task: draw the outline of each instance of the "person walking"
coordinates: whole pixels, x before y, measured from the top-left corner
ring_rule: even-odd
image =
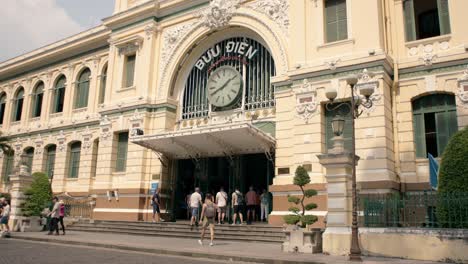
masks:
[[[160,217],[160,189],[158,189],[160,188],[156,189],[152,197],[151,202],[153,209],[152,221],[155,222],[160,222],[161,218]]]
[[[52,235],[54,231],[56,232],[55,235],[59,235],[58,220],[59,222],[60,212],[60,206],[58,202],[58,198],[54,196],[53,201],[54,205],[50,213],[51,220],[50,229],[48,235]]]
[[[260,205],[261,217],[261,221],[267,222],[269,211],[269,195],[265,188],[264,188],[260,197],[260,201],[261,201]]]
[[[254,190],[253,186],[250,186],[249,189],[249,193],[248,191],[246,195],[247,209],[247,224],[251,224],[255,219],[255,210],[257,199],[257,195],[255,191]]]
[[[232,201],[233,217],[233,221],[232,225],[234,225],[236,224],[237,216],[239,216],[240,222],[242,225],[243,223],[243,213],[242,215],[244,201],[243,194],[238,190],[240,189],[236,188],[232,195]]]
[[[205,236],[206,227],[209,226],[210,232],[210,246],[213,246],[214,236],[214,228],[215,220],[217,205],[213,202],[213,198],[211,194],[207,194],[203,205],[200,219],[200,223],[202,226],[201,237],[198,241],[199,245],[203,245],[204,236]]]
[[[9,222],[9,218],[11,210],[10,203],[8,200],[4,199],[2,199],[2,208],[1,217],[0,221],[2,229],[1,237],[9,237],[10,235],[10,230],[8,222]]]
[[[201,196],[199,187],[195,187],[195,192],[191,195],[190,199],[191,215],[190,227],[192,231],[194,223],[197,227],[198,226],[198,222],[199,206],[202,205],[202,198]]]
[[[216,204],[218,207],[218,224],[224,224],[225,214],[226,216],[227,199],[228,197],[226,192],[225,192],[223,187],[221,187],[219,192],[216,195]]]
[[[63,234],[64,236],[65,234],[65,228],[63,220],[64,220],[65,212],[65,206],[63,200],[60,200],[59,203],[59,223],[60,223]]]

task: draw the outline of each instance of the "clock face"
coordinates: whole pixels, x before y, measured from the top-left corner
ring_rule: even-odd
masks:
[[[211,73],[207,83],[208,98],[211,104],[217,107],[223,107],[228,106],[234,103],[238,97],[241,91],[242,76],[235,68],[228,66],[222,66]]]

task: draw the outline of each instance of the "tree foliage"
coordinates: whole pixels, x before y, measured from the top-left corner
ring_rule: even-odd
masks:
[[[468,202],[465,200],[468,195],[468,163],[466,160],[468,156],[468,128],[466,127],[452,136],[447,145],[442,156],[441,165],[439,171],[438,200],[437,208],[436,208],[438,223],[444,227],[460,227],[468,228],[468,223],[465,221],[457,221],[463,213],[468,211]]]
[[[22,211],[25,216],[40,216],[41,212],[48,204],[52,198],[52,193],[51,188],[48,177],[45,173],[41,172],[36,172],[32,174],[33,180],[30,187],[25,191],[26,199],[24,203],[21,206]]]
[[[301,197],[295,196],[288,196],[288,201],[298,206],[289,207],[289,211],[293,214],[284,216],[285,223],[293,225],[298,225],[302,227],[305,227],[314,223],[317,221],[317,217],[313,215],[305,215],[305,212],[313,209],[317,208],[317,204],[313,203],[304,204],[305,198],[309,198],[317,195],[317,191],[313,189],[304,189],[304,185],[305,186],[310,183],[310,178],[306,169],[302,166],[298,166],[296,170],[294,180],[294,184],[298,186],[301,189],[302,195]]]

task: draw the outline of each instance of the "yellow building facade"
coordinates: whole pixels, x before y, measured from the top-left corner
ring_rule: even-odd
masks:
[[[9,191],[8,175],[24,153],[32,172],[44,171],[52,178],[53,193],[95,199],[93,219],[149,220],[152,211],[149,204],[152,189],[162,188],[163,212],[174,218],[181,218],[185,195],[196,186],[201,186],[204,193],[215,191],[221,186],[230,192],[237,188],[246,191],[252,184],[257,190],[268,189],[272,196],[271,224],[280,225],[290,206],[286,197],[299,191],[292,183],[296,167],[304,164],[319,195],[313,198],[319,207],[312,212],[321,219],[316,225],[323,226],[328,210],[341,205],[328,203],[326,178],[317,156],[331,148],[331,120],[336,113],[346,117],[349,113],[330,112],[325,109],[325,92],[331,88],[337,88],[339,101],[349,100],[350,92],[345,81],[348,75],[362,73],[359,81],[374,85],[373,108],[365,110],[356,123],[356,151],[360,158],[357,169],[358,186],[361,193],[381,193],[429,189],[428,153],[439,158],[451,134],[468,125],[468,30],[464,13],[468,6],[464,0],[197,0],[190,1],[176,0],[147,1],[116,0],[114,13],[99,26],[7,61],[0,63],[0,103],[1,133],[9,138],[15,153],[12,157],[1,156],[2,190]]]

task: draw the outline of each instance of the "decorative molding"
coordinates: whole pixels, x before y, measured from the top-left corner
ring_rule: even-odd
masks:
[[[119,44],[115,44],[118,49],[119,55],[130,55],[135,53],[139,51],[141,48],[143,44],[143,38],[139,36],[136,37]]]
[[[42,154],[43,149],[42,146],[44,141],[43,140],[40,134],[38,134],[35,141],[34,142],[34,146],[35,154],[40,154],[38,155]]]
[[[66,136],[64,134],[63,130],[60,130],[58,135],[56,137],[57,145],[57,149],[59,152],[63,152],[65,150],[66,140]]]
[[[155,34],[155,33],[159,31],[161,29],[154,23],[152,23],[144,27],[145,34],[148,40],[150,40]]]
[[[432,66],[432,65],[436,60],[438,56],[436,54],[430,53],[426,53],[418,59],[422,60],[425,66]]]
[[[105,146],[106,144],[107,146],[107,141],[112,138],[112,123],[108,117],[109,116],[105,115],[101,117],[100,124],[101,131],[100,132],[100,142],[103,142]]]
[[[468,109],[468,65],[467,65],[463,72],[463,75],[457,80],[458,82],[458,89],[456,93],[456,94],[464,108],[467,109]]]
[[[240,7],[241,1],[239,0],[211,0],[208,8],[207,8],[201,12],[200,18],[202,25],[207,27],[211,29],[211,30],[227,26],[238,8]]]
[[[312,117],[319,113],[319,104],[317,98],[317,94],[316,90],[312,85],[312,84],[308,79],[304,79],[302,84],[299,85],[299,87],[293,89],[296,96],[296,104],[295,108],[296,112],[296,116],[302,119],[307,124]]]
[[[289,16],[289,1],[285,0],[260,0],[252,3],[249,7],[256,11],[264,14],[268,16],[272,20],[277,23],[283,32],[288,36],[289,34],[289,27],[290,23]]]
[[[141,128],[144,120],[144,116],[138,110],[136,108],[133,114],[129,119],[130,123],[130,127],[129,129],[130,133],[130,137],[133,137],[137,135],[137,130]]]
[[[333,71],[336,70],[338,64],[341,60],[340,58],[336,58],[331,60],[325,61],[324,65],[328,68],[328,69]]]
[[[82,142],[82,146],[86,153],[87,152],[88,152],[92,145],[92,133],[89,128],[89,126],[86,126],[85,130],[81,133]]]

